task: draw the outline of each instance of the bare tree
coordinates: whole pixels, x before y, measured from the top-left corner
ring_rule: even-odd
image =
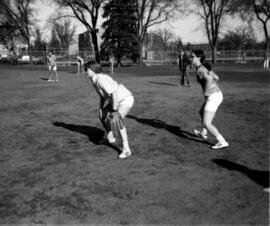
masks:
[[[94,49],[95,53],[95,57],[97,62],[100,62],[100,54],[98,42],[97,34],[99,30],[97,28],[97,23],[99,18],[100,12],[101,7],[105,0],[54,0],[63,7],[67,7],[71,9],[74,15],[86,28],[88,32],[90,32]]]
[[[230,5],[230,9],[232,14],[240,14],[240,16],[244,19],[250,19],[254,18],[254,16],[262,23],[265,37],[265,53],[269,50],[270,46],[269,30],[270,28],[270,0],[233,0]]]
[[[212,62],[215,63],[216,61],[217,47],[221,24],[222,19],[227,11],[230,0],[195,0],[194,2],[198,7],[198,11],[194,11],[203,19],[208,39],[212,52]]]
[[[143,44],[148,28],[149,28],[154,25],[162,23],[167,20],[171,17],[173,16],[174,10],[175,10],[179,9],[182,5],[183,1],[171,0],[135,0],[136,1],[136,5],[137,27],[137,32],[138,46],[139,62],[141,65],[142,61],[142,50]]]
[[[74,40],[75,28],[74,24],[72,27],[70,20],[65,19],[65,20],[53,23],[53,29],[55,32],[59,41],[61,50],[66,51],[67,51],[70,45]]]
[[[244,49],[245,46],[244,45],[250,42],[254,41],[254,34],[250,29],[249,27],[241,26],[238,27],[234,29],[236,30],[231,30],[227,32],[222,40],[223,43],[227,43],[231,45],[234,49],[239,50]]]
[[[0,10],[0,43],[4,45],[8,50],[12,50],[15,51],[15,47],[14,38],[16,36],[16,32],[17,32],[15,27],[11,25],[9,21],[10,21],[5,13],[1,7]]]
[[[31,27],[32,25],[31,18],[33,10],[32,9],[31,3],[32,3],[36,0],[1,0],[0,3],[0,7],[8,19],[8,23],[19,31],[21,35],[25,40],[28,46],[28,51],[30,58],[31,62],[32,60],[31,47],[30,39],[31,35]]]
[[[162,45],[163,51],[167,51],[169,47],[170,47],[172,43],[175,39],[175,34],[170,31],[169,29],[165,28],[163,29],[159,29],[154,33],[158,36],[159,36],[162,43]]]

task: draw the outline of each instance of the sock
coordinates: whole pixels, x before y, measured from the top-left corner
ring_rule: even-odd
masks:
[[[107,137],[113,137],[114,139],[114,135],[112,131],[110,131],[107,133]]]
[[[201,134],[206,136],[207,134],[207,130],[208,129],[204,128],[201,130]]]
[[[226,141],[225,140],[224,137],[220,134],[216,136],[216,139],[220,142],[222,143]]]
[[[123,149],[125,149],[129,150],[130,149],[129,146],[128,138],[126,128],[125,127],[122,129],[120,129],[120,134],[122,139],[123,145]]]

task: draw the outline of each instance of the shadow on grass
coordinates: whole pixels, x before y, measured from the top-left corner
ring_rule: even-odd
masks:
[[[44,81],[48,81],[50,79],[46,78],[42,77],[43,78],[39,78]]]
[[[158,119],[154,119],[140,118],[137,117],[132,115],[128,115],[127,118],[133,119],[140,123],[144,124],[160,129],[164,129],[173,134],[179,137],[183,138],[197,142],[207,144],[212,145],[212,143],[208,141],[200,139],[195,135],[189,132],[183,130],[182,131],[180,127],[172,125],[170,125],[165,122]]]
[[[269,186],[269,171],[265,171],[255,170],[249,168],[243,165],[238,164],[224,159],[213,159],[212,161],[218,165],[229,170],[237,171],[242,173],[258,184],[264,187],[264,188],[268,188]]]
[[[149,83],[151,83],[163,85],[177,86],[178,86],[178,84],[166,83],[161,82],[157,82],[149,81]]]
[[[79,125],[72,124],[68,124],[63,122],[53,122],[53,125],[57,127],[62,127],[66,129],[71,131],[80,133],[88,137],[89,141],[96,145],[105,145],[113,149],[119,153],[121,153],[121,150],[115,146],[107,142],[103,139],[104,135],[104,131],[96,127]]]

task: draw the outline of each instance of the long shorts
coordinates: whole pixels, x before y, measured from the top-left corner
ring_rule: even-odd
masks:
[[[134,102],[134,97],[133,96],[129,96],[127,97],[126,97],[120,101],[119,101],[118,105],[120,106],[123,105],[127,106],[131,108],[133,106]]]
[[[221,91],[217,92],[215,92],[211,94],[211,95],[206,98],[206,100],[204,110],[206,110],[212,112],[216,112],[220,104],[222,103],[223,99],[223,95]]]
[[[55,64],[54,66],[50,65],[49,67],[49,71],[56,71],[57,70],[57,66]]]

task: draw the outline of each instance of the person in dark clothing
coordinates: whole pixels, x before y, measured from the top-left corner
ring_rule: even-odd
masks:
[[[181,86],[185,86],[185,79],[188,87],[190,87],[191,86],[189,80],[189,73],[187,69],[188,66],[191,65],[190,60],[187,54],[186,54],[184,49],[179,49],[178,52],[177,65],[178,63],[181,77],[180,84]]]

